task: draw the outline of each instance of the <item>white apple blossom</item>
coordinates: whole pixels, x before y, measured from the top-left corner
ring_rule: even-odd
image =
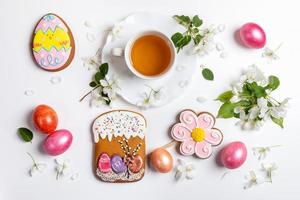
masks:
[[[175,177],[176,180],[180,180],[184,178],[188,179],[189,180],[193,179],[195,176],[195,172],[194,174],[195,168],[194,164],[190,163],[187,163],[181,159],[178,159],[178,164],[176,168]]]
[[[93,70],[100,66],[99,56],[96,54],[95,56],[82,58],[83,62],[83,66],[88,68],[88,70]]]
[[[150,90],[149,92],[145,92],[141,93],[141,98],[142,100],[136,103],[138,104],[135,104],[139,107],[146,108],[148,108],[152,106],[157,106],[163,103],[167,97],[167,95],[164,87],[157,89],[156,90],[149,86],[146,86],[151,89]]]
[[[255,173],[255,171],[251,170],[253,171],[250,171],[248,175],[245,176],[247,177],[245,177],[247,181],[246,186],[245,184],[244,189],[247,189],[252,187],[253,186],[261,184],[265,182],[264,178],[261,176]]]
[[[36,162],[32,155],[29,153],[27,153],[30,157],[32,160],[33,164],[29,171],[29,175],[32,177],[34,176],[38,173],[43,173],[47,167],[47,165],[43,163],[40,163]]]
[[[56,176],[57,181],[60,177],[64,177],[69,175],[71,171],[70,162],[71,161],[67,159],[57,158],[56,157],[55,162],[57,165],[55,169],[57,173]]]
[[[192,54],[196,54],[199,56],[204,56],[216,49],[222,53],[224,53],[224,46],[220,43],[216,43],[214,38],[215,38],[216,35],[221,32],[225,29],[225,26],[221,25],[223,26],[214,27],[216,26],[212,25],[209,27],[204,29],[200,29],[199,32],[199,33],[202,37],[202,38],[199,43],[192,48],[191,51]]]
[[[268,176],[269,182],[270,182],[272,183],[273,179],[272,181],[273,174],[274,176],[274,170],[275,172],[278,168],[277,164],[275,163],[262,163],[262,168],[267,174],[267,178]]]
[[[105,79],[100,80],[100,84],[103,88],[102,89],[103,93],[107,95],[110,100],[114,100],[116,98],[116,94],[119,89],[120,89],[119,84],[119,80],[115,77],[109,78],[111,77],[106,76]]]
[[[90,106],[95,107],[101,107],[102,105],[106,105],[106,102],[109,101],[109,98],[101,96],[99,93],[99,91],[95,90],[93,91],[92,91],[91,95]]]
[[[251,68],[245,73],[246,78],[245,76],[247,82],[249,83],[256,82],[258,85],[263,86],[263,87],[268,85],[268,80],[263,73],[256,65],[253,65],[249,67]]]
[[[253,152],[254,155],[257,156],[258,156],[258,160],[262,160],[266,158],[268,152],[270,152],[272,148],[280,147],[282,145],[272,145],[274,146],[260,147],[256,147],[252,148]]]
[[[262,57],[268,58],[270,60],[268,61],[278,60],[279,58],[278,54],[277,56],[277,51],[281,48],[282,44],[282,42],[277,48],[273,50],[267,47],[266,46],[263,50]]]

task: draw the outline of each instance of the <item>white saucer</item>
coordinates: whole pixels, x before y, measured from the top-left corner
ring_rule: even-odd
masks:
[[[102,50],[102,63],[108,62],[110,67],[109,74],[117,77],[120,82],[120,91],[118,91],[118,95],[128,102],[134,105],[143,106],[140,101],[143,101],[143,93],[149,93],[151,89],[150,90],[149,86],[155,90],[162,88],[166,97],[150,106],[162,106],[167,104],[184,94],[193,79],[197,65],[197,58],[194,56],[188,55],[188,46],[181,50],[177,56],[177,61],[176,65],[172,71],[168,76],[155,80],[144,80],[136,76],[131,72],[130,72],[125,63],[125,59],[122,57],[116,57],[111,54],[112,49],[119,47],[124,48],[131,36],[138,32],[145,30],[157,30],[165,34],[170,37],[176,32],[182,32],[185,30],[170,16],[154,13],[142,13],[131,14],[130,16],[114,25],[121,28],[120,35],[115,37],[111,32],[108,36],[105,44]]]

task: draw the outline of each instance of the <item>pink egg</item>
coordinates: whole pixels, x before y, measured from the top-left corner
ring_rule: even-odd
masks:
[[[240,142],[236,141],[238,142],[234,142],[230,143],[223,148],[220,156],[221,162],[226,168],[230,169],[234,169],[240,167],[245,161],[247,157],[247,149],[244,143]]]
[[[251,48],[256,48],[256,49],[264,47],[266,43],[266,35],[264,31],[258,24],[252,23],[246,23],[240,28],[239,33],[240,39],[241,41],[246,47]]]
[[[65,152],[70,146],[72,142],[73,138],[73,137],[70,131],[63,129],[59,130],[57,130],[55,131],[46,138],[43,144],[43,147],[46,152],[50,155],[54,156],[59,155]]]

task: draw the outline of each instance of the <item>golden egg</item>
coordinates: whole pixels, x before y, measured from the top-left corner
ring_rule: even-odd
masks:
[[[159,149],[155,149],[150,155],[150,162],[152,167],[157,171],[163,173],[168,173],[171,169],[172,171],[173,165],[173,159],[171,155],[168,151],[163,148],[157,148]]]

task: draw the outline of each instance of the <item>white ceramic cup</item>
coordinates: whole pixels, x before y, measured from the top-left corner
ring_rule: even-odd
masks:
[[[129,39],[129,40],[126,44],[125,49],[117,47],[118,48],[113,48],[111,54],[114,56],[124,57],[127,66],[130,71],[135,75],[140,78],[149,80],[150,79],[156,79],[161,78],[167,76],[167,74],[171,72],[171,71],[174,67],[176,62],[176,50],[172,42],[169,38],[168,36],[161,32],[153,30],[148,30],[150,31],[146,31],[140,32]],[[149,76],[142,74],[135,69],[132,63],[131,57],[131,53],[132,47],[136,40],[145,35],[152,35],[157,36],[164,40],[169,47],[170,48],[171,56],[170,62],[168,66],[164,71],[157,75],[151,76]]]

